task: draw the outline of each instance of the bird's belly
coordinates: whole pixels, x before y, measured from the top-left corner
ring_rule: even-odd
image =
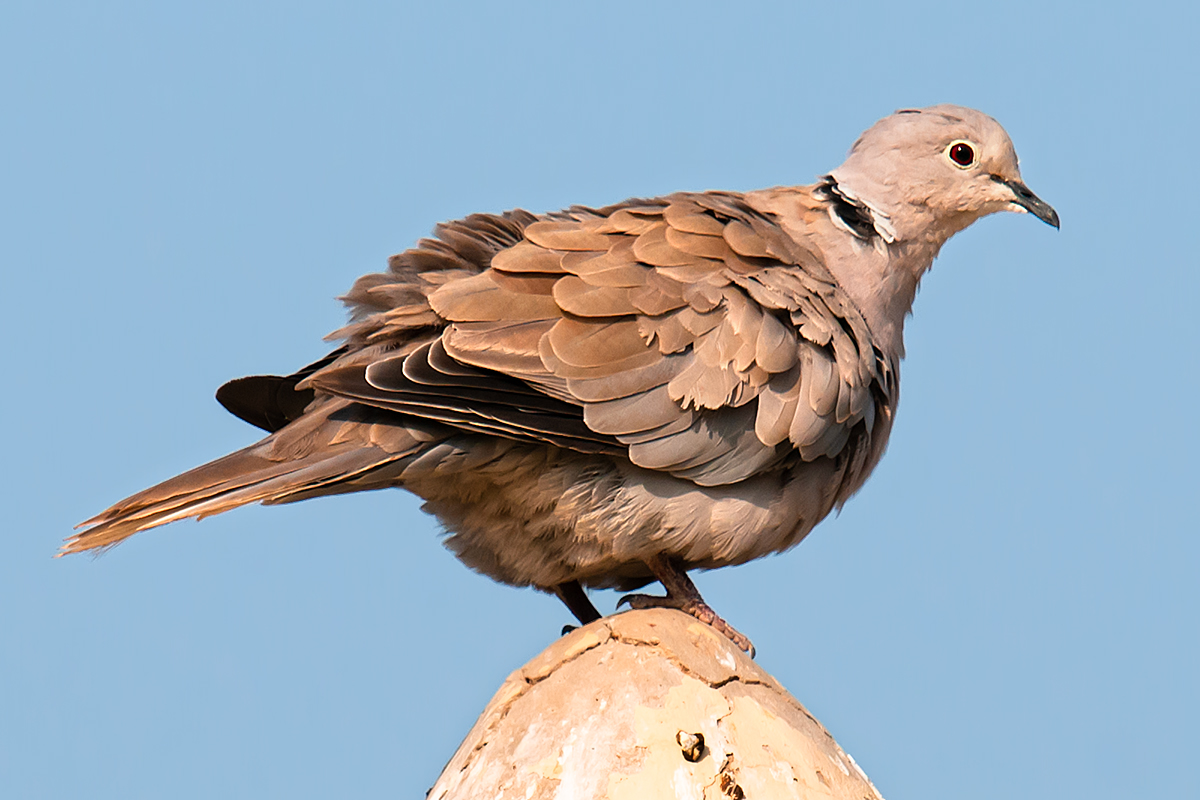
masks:
[[[662,473],[641,469],[614,457],[580,455],[553,448],[514,444],[493,449],[494,458],[480,464],[477,445],[467,451],[476,458],[448,458],[426,475],[406,475],[403,485],[426,500],[425,509],[439,518],[448,532],[446,543],[470,568],[509,585],[547,587],[575,579],[589,586],[625,588],[642,584],[651,576],[644,559],[662,553],[676,558],[691,568],[711,568],[742,563],[796,545],[832,508],[842,472],[833,460],[825,458],[766,473],[729,486],[705,487]]]

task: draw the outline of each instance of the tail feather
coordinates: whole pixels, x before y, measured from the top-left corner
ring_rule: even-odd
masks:
[[[288,503],[298,499],[297,494],[304,493],[306,497],[337,493],[337,487],[362,475],[379,469],[397,458],[375,450],[348,447],[341,453],[324,452],[320,461],[294,464],[292,471],[255,481],[239,488],[234,488],[170,513],[154,523],[163,524],[191,517],[202,519],[236,507],[257,502],[271,505]],[[353,491],[370,487],[354,486]]]
[[[202,518],[255,502],[284,503],[297,499],[339,492],[338,483],[354,480],[353,490],[366,489],[361,478],[368,473],[412,454],[401,452],[390,452],[359,442],[345,442],[316,449],[299,458],[286,460],[270,459],[264,454],[272,451],[269,438],[261,442],[203,465],[129,497],[76,527],[87,528],[67,539],[58,556],[95,549],[109,549],[135,533],[186,518]]]

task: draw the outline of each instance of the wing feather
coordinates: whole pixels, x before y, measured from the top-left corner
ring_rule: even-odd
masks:
[[[444,321],[440,335],[358,367],[363,378],[339,389],[345,396],[468,429],[588,448],[618,445],[634,464],[709,485],[735,482],[784,463],[789,452],[805,460],[839,456],[857,430],[874,426],[878,403],[890,400],[889,365],[880,360],[860,314],[824,267],[817,247],[792,237],[769,215],[756,210],[741,196],[727,193],[680,194],[596,210],[578,207],[539,219],[509,218],[488,235],[503,244],[482,262],[477,242],[455,251],[471,227],[449,229],[431,255],[403,259],[405,269],[432,267],[432,275],[398,288],[381,280],[363,291],[404,300],[385,329],[392,335],[407,323],[426,325],[430,312]],[[505,243],[506,226],[521,226],[519,239]]]
[[[566,313],[584,317],[610,317],[637,314],[637,308],[632,304],[630,288],[603,286],[593,286],[573,275],[568,275],[557,281],[553,288],[553,298],[560,308]]]

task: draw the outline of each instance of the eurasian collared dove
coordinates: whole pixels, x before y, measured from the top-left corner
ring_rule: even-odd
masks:
[[[1058,214],[1024,185],[1010,138],[995,120],[973,109],[944,105],[896,112],[863,133],[842,165],[809,187],[780,187],[745,193],[684,193],[536,216],[520,210],[439,224],[433,238],[391,259],[387,272],[361,277],[346,298],[352,322],[334,334],[343,346],[292,375],[247,377],[222,386],[216,397],[228,410],[271,434],[252,445],[128,498],[88,521],[64,546],[65,553],[108,547],[141,530],[188,517],[203,517],[253,502],[282,503],[330,494],[400,486],[420,496],[449,533],[446,543],[467,566],[502,582],[556,593],[582,623],[599,617],[582,587],[637,588],[656,578],[667,590],[666,598],[632,595],[632,606],[677,606],[714,625],[747,650],[750,644],[705,605],[685,572],[740,563],[793,546],[860,488],[884,452],[896,409],[903,326],[921,278],[948,237],[993,211],[1025,211],[1058,228]]]

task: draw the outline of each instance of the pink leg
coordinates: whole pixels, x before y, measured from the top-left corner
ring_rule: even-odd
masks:
[[[708,624],[724,635],[753,658],[755,651],[750,640],[727,623],[704,601],[684,569],[668,557],[659,555],[645,562],[666,590],[666,596],[632,594],[622,597],[617,606],[627,603],[632,609],[661,608],[674,608],[685,612]]]

